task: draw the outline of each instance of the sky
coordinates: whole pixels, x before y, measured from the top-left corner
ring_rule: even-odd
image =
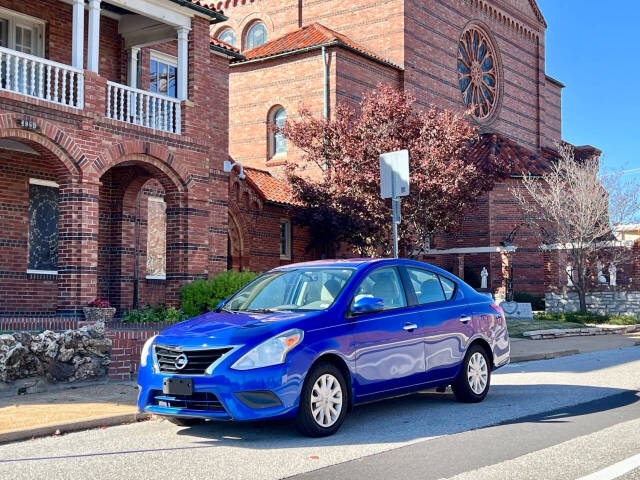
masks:
[[[640,115],[640,0],[537,0],[548,26],[546,33],[546,74],[565,84],[562,95],[562,126],[563,138],[575,145],[590,144],[602,150],[601,165],[603,170],[640,169],[640,131],[637,126]],[[628,174],[634,179],[640,180],[640,172]]]

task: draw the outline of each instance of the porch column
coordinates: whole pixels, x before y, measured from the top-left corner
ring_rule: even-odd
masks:
[[[189,29],[185,27],[177,27],[178,49],[178,63],[177,96],[178,100],[187,100],[188,84],[188,37]]]
[[[138,88],[138,63],[140,48],[138,47],[131,47],[129,53],[128,78],[128,85],[134,88]]]
[[[72,67],[83,69],[84,41],[84,0],[73,0],[72,29]]]
[[[88,18],[89,22],[88,31],[88,44],[87,69],[98,74],[99,64],[99,54],[100,32],[100,0],[89,0],[89,14]]]

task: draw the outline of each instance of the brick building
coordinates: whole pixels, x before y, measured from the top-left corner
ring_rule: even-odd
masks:
[[[561,83],[545,74],[545,36],[546,24],[535,0],[399,0],[346,2],[338,0],[224,0],[215,4],[230,20],[212,27],[212,36],[238,47],[243,57],[230,62],[230,155],[236,162],[271,175],[276,182],[285,159],[296,159],[299,153],[269,128],[297,115],[300,104],[304,104],[317,116],[331,116],[338,102],[358,103],[364,93],[382,83],[395,85],[414,95],[419,106],[434,105],[459,112],[471,106],[482,137],[472,154],[477,161],[497,155],[513,160],[513,176],[479,199],[457,234],[430,239],[430,249],[424,259],[453,271],[480,288],[482,267],[489,271],[489,290],[503,294],[511,267],[515,290],[543,296],[550,263],[523,224],[509,189],[524,172],[541,173],[552,157],[554,144],[561,139]],[[246,249],[264,254],[256,264],[269,267],[279,262],[277,248],[266,251],[267,245],[260,235],[234,236]],[[293,234],[294,252],[303,252],[302,239]],[[580,155],[600,154],[594,147],[579,147]]]
[[[181,284],[226,269],[228,177],[222,167],[228,151],[228,64],[237,51],[210,41],[210,24],[226,20],[220,12],[194,1],[148,0],[66,0],[0,0],[0,225],[0,330],[21,318],[39,319],[43,326],[82,319],[82,307],[95,297],[106,298],[121,311],[146,302],[175,302]]]

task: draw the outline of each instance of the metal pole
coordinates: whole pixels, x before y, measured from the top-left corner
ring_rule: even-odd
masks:
[[[398,214],[400,199],[396,197],[395,186],[395,171],[392,171],[392,223],[393,245],[393,252],[394,258],[398,259],[398,234],[397,230],[398,220]]]

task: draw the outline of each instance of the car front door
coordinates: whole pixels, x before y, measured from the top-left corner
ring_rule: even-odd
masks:
[[[422,325],[421,334],[424,338],[426,382],[435,382],[450,378],[456,374],[458,366],[464,357],[466,343],[472,329],[471,323],[472,317],[467,302],[453,280],[422,268],[406,267],[406,272],[416,300],[415,312],[419,317]]]
[[[375,312],[349,316],[353,326],[353,335],[356,369],[355,379],[358,397],[364,397],[422,383],[425,367],[424,344],[420,333],[421,325],[408,307],[406,292],[399,271],[396,267],[379,267],[367,275],[356,289],[352,303],[363,297],[381,298],[383,303],[383,310]]]

